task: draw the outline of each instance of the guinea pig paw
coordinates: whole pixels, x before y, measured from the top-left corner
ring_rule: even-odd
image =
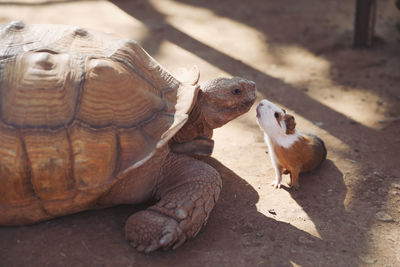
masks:
[[[290,183],[288,184],[291,190],[293,191],[297,191],[299,188],[300,187],[299,184],[292,184]]]
[[[275,181],[272,183],[272,185],[276,190],[277,188],[280,189],[281,185],[279,182]]]

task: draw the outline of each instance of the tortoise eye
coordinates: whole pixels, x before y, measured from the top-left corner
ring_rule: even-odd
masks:
[[[238,88],[235,89],[231,92],[235,95],[240,95],[241,94],[241,90]]]
[[[279,117],[279,113],[277,112],[275,112],[274,115],[277,120]]]

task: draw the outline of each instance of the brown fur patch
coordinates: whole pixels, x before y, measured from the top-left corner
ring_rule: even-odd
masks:
[[[278,167],[279,165],[281,169],[283,174],[290,174],[291,180],[291,185],[296,189],[299,185],[299,174],[304,172],[308,172],[314,169],[320,165],[324,161],[326,157],[326,149],[322,141],[319,141],[319,138],[312,136],[308,136],[304,135],[306,136],[301,136],[299,140],[293,143],[289,148],[285,148],[274,143],[272,145],[277,161]]]
[[[286,134],[294,134],[294,132],[296,124],[294,116],[290,115],[291,114],[286,114],[283,119],[284,119],[286,126]]]

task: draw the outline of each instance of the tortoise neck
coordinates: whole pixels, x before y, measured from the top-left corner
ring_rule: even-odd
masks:
[[[211,138],[212,134],[212,128],[209,126],[204,117],[201,108],[201,101],[198,99],[189,115],[188,121],[186,123],[182,128],[175,136],[173,140],[178,143],[181,143],[193,140],[200,136],[203,137]]]

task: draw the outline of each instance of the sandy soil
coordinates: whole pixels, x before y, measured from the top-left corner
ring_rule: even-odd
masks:
[[[241,76],[256,81],[259,90],[258,99],[267,98],[295,114],[299,130],[319,135],[326,143],[328,150],[328,160],[317,170],[301,177],[299,191],[293,192],[284,188],[277,191],[271,187],[274,175],[261,132],[256,124],[254,107],[250,112],[215,132],[216,145],[213,157],[207,160],[221,173],[223,181],[222,193],[207,225],[194,240],[189,241],[177,250],[168,252],[158,251],[149,255],[138,253],[124,240],[123,230],[124,222],[129,215],[143,207],[122,206],[98,211],[90,211],[53,220],[32,226],[0,228],[0,266],[358,266],[400,266],[400,121],[400,12],[394,6],[394,1],[378,0],[375,46],[367,50],[353,50],[351,46],[353,37],[354,1],[314,0],[292,1],[287,0],[273,1],[196,1],[192,0],[112,1],[0,1],[0,24],[18,18],[30,23],[57,23],[77,25],[108,31],[136,40],[165,67],[173,73],[178,73],[180,67],[198,66],[202,72],[201,81],[220,76]]]

